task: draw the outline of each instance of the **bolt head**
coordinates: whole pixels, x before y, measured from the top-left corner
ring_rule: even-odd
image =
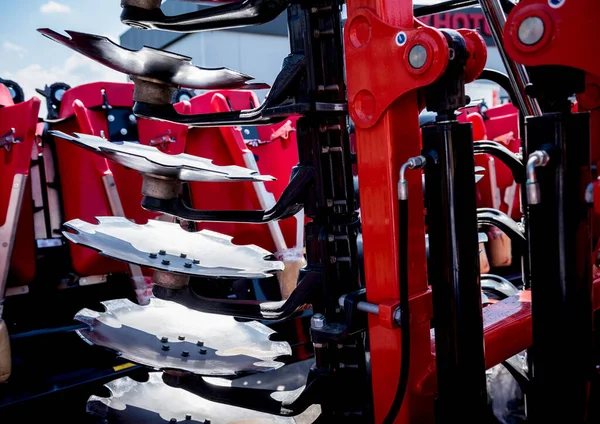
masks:
[[[166,351],[170,350],[170,346],[166,344],[165,344],[160,348],[164,351]]]
[[[409,53],[408,60],[411,67],[415,69],[420,69],[424,67],[427,62],[428,58],[427,51],[424,46],[420,44],[417,44],[411,48]]]
[[[123,128],[120,130],[120,133],[123,135],[127,135],[128,132],[127,129]]]
[[[136,123],[137,119],[136,119],[135,115],[131,114],[129,116],[129,121],[133,123]]]
[[[204,342],[202,341],[197,341],[197,346],[204,346]]]
[[[182,341],[185,340],[185,336],[181,335],[179,335],[178,338],[178,340]]]
[[[319,313],[315,314],[311,317],[311,328],[319,329],[324,327],[325,323],[325,318],[322,314]]]
[[[190,420],[192,419],[192,415],[190,414],[186,414],[185,418],[186,420]]]
[[[192,263],[186,262],[188,263],[184,263],[184,267],[190,269],[188,268],[192,268]]]
[[[149,256],[151,258],[157,258],[157,254],[155,253],[150,253]]]
[[[181,258],[185,258],[188,256],[184,253],[181,253],[180,256]]]
[[[527,46],[532,46],[538,43],[543,37],[545,33],[545,28],[544,23],[542,19],[536,16],[530,16],[522,21],[518,29],[518,37],[520,42]]]
[[[164,336],[162,337],[161,338],[161,342],[163,343],[167,343],[168,341],[168,337]]]
[[[207,349],[205,348],[200,348],[199,351],[199,353],[204,355],[205,354],[207,353]]]
[[[193,264],[198,264],[201,262],[199,260],[195,259],[193,260]]]
[[[115,117],[113,115],[109,115],[108,114],[107,119],[109,122],[113,122],[115,121]]]
[[[189,351],[182,351],[181,355],[184,357],[188,357],[190,355]]]
[[[162,262],[163,265],[169,265],[170,263],[170,261],[165,259],[163,259]]]

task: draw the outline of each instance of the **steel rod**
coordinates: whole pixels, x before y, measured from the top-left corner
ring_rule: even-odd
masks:
[[[507,54],[504,48],[503,35],[503,30],[506,23],[506,16],[502,7],[500,0],[480,0],[479,2],[487,22],[489,26],[495,43],[497,47],[511,82],[517,103],[515,106],[518,107],[523,116],[541,116],[541,109],[537,101],[527,95],[526,88],[529,83],[529,76],[524,66],[516,63]]]

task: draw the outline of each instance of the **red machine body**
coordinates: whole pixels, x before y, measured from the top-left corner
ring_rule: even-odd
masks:
[[[412,2],[377,0],[348,1],[348,17],[345,29],[349,109],[355,123],[361,198],[369,199],[361,207],[367,293],[368,301],[379,304],[379,316],[369,315],[370,347],[376,422],[382,422],[391,404],[396,388],[401,357],[400,329],[393,326],[390,312],[398,305],[398,241],[396,189],[399,168],[407,159],[420,153],[418,89],[436,80],[444,72],[448,57],[448,47],[440,32],[414,21]],[[408,240],[409,284],[411,311],[411,365],[408,390],[396,423],[433,423],[434,391],[427,382],[436,374],[430,321],[432,317],[431,294],[427,284],[426,269],[421,178],[419,173],[407,174],[410,195]],[[492,366],[525,349],[531,344],[530,303],[526,293],[519,299],[508,299],[484,308],[486,350],[494,353],[487,355],[486,366]],[[477,78],[486,60],[472,60],[486,56],[483,40],[470,42],[469,51],[473,56],[466,74],[472,79]],[[407,52],[417,41],[427,47],[428,62],[417,72],[407,64]],[[370,63],[382,63],[391,55],[400,58],[381,68],[373,68]],[[389,74],[403,77],[390,79]],[[479,120],[479,136],[483,129]]]

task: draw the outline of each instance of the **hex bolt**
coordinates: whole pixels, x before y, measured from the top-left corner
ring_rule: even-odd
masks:
[[[409,53],[408,60],[411,67],[415,69],[420,69],[424,67],[427,62],[428,58],[427,51],[424,46],[420,44],[415,44],[411,49]]]
[[[311,318],[311,328],[319,329],[324,327],[325,323],[325,317],[321,314],[319,313],[315,313]]]
[[[192,268],[192,263],[188,262],[187,261],[184,265],[185,268]]]
[[[177,423],[177,419],[175,418],[171,418],[169,422],[172,423]]]
[[[137,118],[134,116],[136,115],[130,114],[129,117],[130,122],[135,123],[137,122]]]
[[[162,337],[161,338],[161,342],[163,343],[167,343],[168,341],[168,337],[164,336]]]
[[[159,255],[166,255],[166,251],[164,250],[159,250]]]
[[[107,119],[109,122],[113,122],[115,121],[115,117],[113,115],[109,115],[108,114]]]
[[[120,131],[121,135],[127,135],[128,132],[127,129],[123,128]]]
[[[197,259],[194,259],[193,262],[193,264],[198,264],[201,262]]]
[[[518,29],[518,37],[520,42],[527,46],[532,46],[538,43],[543,37],[545,33],[545,27],[544,23],[542,19],[536,16],[530,16],[522,21]]]
[[[205,419],[204,424],[211,424],[211,420],[209,419]]]
[[[204,346],[204,342],[202,341],[197,341],[196,345],[199,346]]]
[[[182,351],[181,354],[181,356],[186,357],[187,357],[191,354],[190,353],[189,351]]]
[[[190,420],[192,419],[192,415],[190,414],[186,414],[185,418],[186,420]]]
[[[162,345],[161,349],[164,351],[166,351],[170,350],[170,346],[166,344]]]
[[[153,258],[157,258],[157,254],[155,253],[151,253],[150,252],[149,257],[155,259]]]
[[[203,355],[207,353],[207,349],[205,348],[200,348],[199,353]]]
[[[187,258],[187,254],[183,253],[181,253],[180,256],[182,258]]]
[[[165,259],[163,259],[161,263],[164,265],[169,265],[170,263],[170,261]]]
[[[185,340],[185,336],[181,335],[179,335],[178,338],[178,340],[182,341]]]

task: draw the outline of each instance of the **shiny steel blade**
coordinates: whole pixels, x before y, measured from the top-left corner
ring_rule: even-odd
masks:
[[[87,342],[120,352],[121,357],[133,362],[157,369],[169,369],[210,376],[230,376],[274,370],[285,365],[276,358],[291,354],[291,346],[286,342],[279,342],[268,339],[275,332],[257,321],[239,322],[232,317],[205,313],[189,309],[181,305],[156,298],[151,298],[150,303],[144,307],[125,299],[111,300],[102,303],[106,311],[101,313],[87,309],[78,312],[74,319],[90,325],[89,329],[77,330],[78,334]]]
[[[276,416],[247,409],[209,401],[184,390],[170,387],[162,382],[160,373],[151,373],[148,382],[141,383],[126,377],[111,382],[104,385],[111,391],[111,397],[106,398],[91,396],[88,401],[87,411],[106,419],[108,424],[125,423],[165,424],[174,418],[178,423],[203,424],[207,423],[216,424],[308,424],[313,423],[320,413],[317,408],[307,410],[305,413],[293,418]]]
[[[128,75],[144,79],[162,82],[169,85],[200,89],[242,88],[253,77],[224,67],[218,68],[202,68],[194,66],[189,57],[148,47],[144,47],[136,51],[127,49],[116,44],[106,37],[73,31],[65,31],[70,38],[46,28],[37,29],[44,36],[84,55],[110,68]]]
[[[271,276],[273,272],[282,271],[284,267],[283,263],[275,260],[271,253],[255,245],[236,245],[231,242],[231,237],[215,232],[207,230],[193,233],[183,230],[178,224],[154,220],[150,220],[144,225],[138,225],[123,217],[97,217],[99,224],[95,225],[78,219],[67,222],[63,225],[74,232],[63,231],[64,236],[70,241],[99,251],[102,255],[125,262],[173,273],[214,278],[224,277],[233,278],[263,278]]]
[[[271,181],[276,179],[270,176],[262,176],[257,171],[237,166],[220,166],[213,164],[212,160],[187,154],[170,155],[162,152],[155,147],[131,142],[110,142],[100,137],[76,133],[72,136],[59,131],[49,131],[52,135],[66,140],[76,145],[96,153],[110,160],[129,168],[134,169],[142,173],[184,181],[217,182],[244,181]]]

